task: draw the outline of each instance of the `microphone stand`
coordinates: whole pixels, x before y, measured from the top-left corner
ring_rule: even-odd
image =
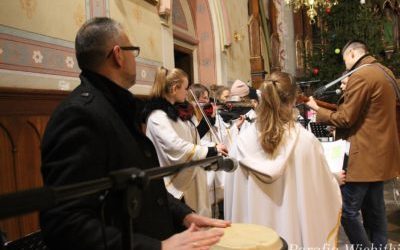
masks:
[[[316,91],[315,90],[313,95],[317,97],[321,96],[326,90],[334,85],[347,77],[348,77],[353,73],[359,70],[364,67],[372,65],[373,64],[364,64],[350,71],[338,78],[323,86],[319,88]]]
[[[150,181],[158,179],[175,174],[184,169],[195,167],[201,167],[207,170],[218,170],[214,167],[208,167],[215,163],[222,166],[224,160],[222,156],[215,156],[200,160],[164,167],[157,167],[144,170],[136,168],[129,168],[111,172],[108,177],[101,178],[84,182],[58,187],[47,187],[32,189],[14,193],[5,194],[0,196],[0,219],[4,219],[10,217],[38,210],[43,210],[51,208],[63,202],[91,195],[107,190],[123,191],[124,195],[124,216],[127,216],[121,233],[124,246],[124,249],[133,249],[133,234],[132,219],[136,218],[139,214],[141,206],[141,196],[143,191],[148,185]]]

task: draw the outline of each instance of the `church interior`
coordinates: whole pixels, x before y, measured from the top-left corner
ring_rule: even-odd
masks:
[[[74,36],[84,22],[95,17],[109,17],[121,23],[134,46],[140,47],[140,54],[136,59],[136,84],[129,90],[136,96],[143,99],[148,98],[158,67],[182,69],[188,76],[190,84],[200,83],[211,89],[221,85],[230,88],[237,79],[257,89],[272,72],[281,71],[289,73],[295,77],[300,91],[307,95],[312,95],[313,91],[341,76],[345,68],[340,50],[349,39],[358,38],[366,41],[371,47],[372,52],[381,62],[392,70],[396,77],[400,79],[400,0],[394,0],[224,0],[23,0],[0,0],[0,195],[42,187],[40,150],[42,138],[51,114],[60,102],[66,98],[80,83],[80,71],[75,54]],[[387,211],[389,241],[400,248],[400,180],[385,182],[385,200]],[[38,211],[27,214],[0,219],[0,229],[7,241],[14,241],[39,230]],[[348,242],[345,232],[341,231],[339,239],[339,248],[344,250]],[[339,96],[333,94],[323,101],[335,103]],[[303,104],[301,112],[307,112]]]

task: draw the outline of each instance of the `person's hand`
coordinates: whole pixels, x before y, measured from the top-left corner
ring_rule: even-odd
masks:
[[[188,229],[181,233],[174,235],[167,239],[163,241],[161,246],[162,250],[186,250],[193,249],[204,250],[208,250],[212,246],[216,244],[224,234],[223,230],[219,229],[199,230],[193,222]]]
[[[319,107],[316,102],[314,98],[311,96],[309,97],[309,101],[307,102],[306,103],[307,106],[316,111],[318,111]]]
[[[229,227],[232,223],[229,221],[217,219],[210,218],[193,213],[192,213],[190,214],[189,214],[185,217],[183,222],[184,226],[188,227],[194,223],[197,227],[215,227],[222,228]]]
[[[340,172],[335,173],[336,180],[337,180],[340,186],[345,184],[346,176],[346,174],[344,170],[343,170]]]
[[[228,154],[228,150],[224,144],[218,144],[214,147],[216,147],[218,153],[222,154],[223,156],[227,156]]]
[[[238,119],[236,121],[236,125],[238,129],[240,129],[245,120],[245,116],[244,115],[240,115]]]

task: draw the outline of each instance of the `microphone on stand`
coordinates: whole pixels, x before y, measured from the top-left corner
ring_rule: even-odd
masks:
[[[314,91],[313,96],[318,97],[326,93],[326,90],[339,82],[347,77],[348,77],[353,73],[363,68],[364,67],[372,65],[370,64],[364,64],[350,71],[336,79],[321,87]]]
[[[219,159],[217,163],[218,169],[216,170],[222,170],[226,172],[232,172],[236,170],[238,166],[238,164],[237,160],[232,158],[227,157],[225,158]]]
[[[20,191],[15,193],[0,194],[0,220],[6,218],[38,210],[43,210],[48,209],[63,202],[83,197],[89,195],[94,195],[106,190],[112,190],[119,191],[128,190],[129,187],[135,186],[140,189],[144,189],[150,181],[175,174],[184,169],[195,167],[201,167],[206,170],[210,168],[209,170],[217,170],[232,171],[236,169],[237,164],[236,160],[229,158],[224,158],[221,156],[214,156],[200,160],[183,163],[170,166],[160,167],[156,167],[143,170],[136,168],[126,168],[111,172],[109,175],[98,179],[57,187],[44,187]],[[138,206],[133,207],[129,208],[135,210],[129,214],[135,217],[137,213]],[[129,195],[135,195],[131,191]]]
[[[228,157],[218,159],[217,164],[213,164],[204,168],[204,170],[209,171],[219,171],[221,170],[227,172],[231,172],[235,171],[238,165],[238,163],[236,159],[230,158]]]
[[[331,95],[340,95],[342,94],[342,90],[339,88],[340,89],[336,89],[331,91],[326,91],[324,92],[324,96]]]

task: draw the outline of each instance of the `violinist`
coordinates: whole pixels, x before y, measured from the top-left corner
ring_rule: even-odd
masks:
[[[215,124],[216,109],[216,105],[214,103],[210,103],[209,92],[208,88],[201,84],[192,84],[189,88],[198,100],[198,106],[195,102],[194,98],[190,93],[188,96],[188,100],[194,107],[194,119],[192,119],[197,127],[199,134],[201,139],[202,145],[216,145],[213,141],[212,135],[203,115],[204,114],[206,115],[212,126],[211,129],[214,129],[213,125]],[[199,110],[202,109],[203,113]]]
[[[206,146],[200,145],[200,137],[196,128],[192,120],[193,116],[192,106],[185,102],[187,97],[189,84],[187,75],[183,70],[175,68],[169,70],[161,66],[157,71],[150,95],[151,99],[144,109],[144,120],[147,124],[146,129],[146,135],[153,143],[157,152],[158,158],[161,166],[165,166],[183,163],[195,160],[203,159],[210,156],[214,156],[220,153],[226,156],[227,152],[226,146],[219,144],[212,146]],[[180,172],[173,176],[164,179],[167,190],[175,197],[182,200],[199,214],[210,217],[211,213],[211,208],[208,196],[206,174],[204,170],[200,168],[190,168]]]
[[[215,100],[213,100],[220,103],[224,103],[228,100],[230,93],[230,89],[227,87],[222,85],[218,85],[217,87],[216,85],[216,91],[215,89],[214,96]]]
[[[340,89],[341,88],[343,94],[346,89],[346,87],[349,77],[347,77],[345,78],[341,81]],[[345,71],[343,74],[343,75],[347,73],[349,71]]]
[[[211,133],[210,129],[214,130],[214,134],[217,135],[219,141],[222,138],[220,132],[216,126],[215,128],[216,112],[217,107],[215,103],[210,103],[209,93],[209,89],[205,86],[201,84],[194,84],[189,87],[194,96],[189,93],[188,98],[189,102],[194,103],[195,108],[194,117],[194,122],[197,126],[197,128],[201,138],[201,145],[210,146],[214,146],[217,142]],[[212,207],[212,218],[220,218],[223,214],[222,206],[223,202],[223,191],[224,175],[224,171],[207,171],[207,183],[211,207]],[[203,116],[204,113],[209,120],[212,126],[209,129]],[[194,98],[195,96],[199,105],[196,105]],[[202,109],[202,113],[200,109]]]
[[[396,84],[393,73],[386,67],[382,65],[372,56],[368,52],[366,44],[361,41],[354,40],[348,42],[342,50],[342,56],[347,70],[354,72],[349,77],[343,97],[343,102],[339,103],[336,112],[321,107],[311,98],[307,105],[317,112],[317,120],[334,125],[337,129],[341,129],[345,139],[350,142],[349,155],[346,174],[346,183],[342,186],[343,210],[341,222],[351,244],[361,249],[367,249],[374,245],[378,249],[385,249],[387,242],[387,219],[385,214],[384,195],[384,182],[399,175],[400,149],[396,124],[396,95],[394,88]],[[364,221],[360,221],[360,210]]]
[[[258,97],[255,89],[254,89],[250,87],[245,83],[239,80],[236,80],[231,87],[230,100],[239,102],[241,103],[241,107],[244,107],[249,106],[251,108],[246,109],[246,113],[242,116],[239,118],[244,120],[239,129],[242,130],[249,126],[249,125],[255,121],[256,115],[255,111],[254,110],[257,105],[258,101]],[[242,113],[243,109],[239,111]]]

